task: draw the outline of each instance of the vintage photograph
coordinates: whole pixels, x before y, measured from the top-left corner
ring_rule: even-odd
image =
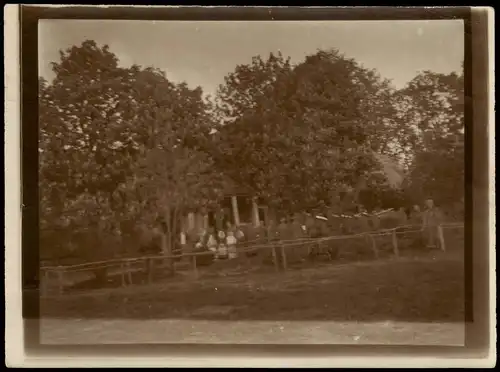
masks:
[[[40,20],[38,27],[39,122],[40,342],[46,345],[147,344],[317,344],[463,346],[465,341],[464,302],[464,20],[324,21],[208,21]]]

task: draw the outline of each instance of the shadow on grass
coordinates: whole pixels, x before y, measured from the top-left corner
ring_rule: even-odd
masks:
[[[370,321],[443,322],[464,322],[464,280],[463,261],[456,259],[430,259],[395,260],[343,265],[327,265],[311,268],[292,269],[284,273],[248,273],[244,275],[203,277],[198,280],[165,282],[145,287],[131,287],[119,290],[76,296],[46,298],[41,301],[41,316],[53,318],[167,319],[230,320],[295,320]]]

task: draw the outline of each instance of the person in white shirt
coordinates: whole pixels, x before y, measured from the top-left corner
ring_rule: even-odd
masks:
[[[218,240],[219,242],[217,252],[217,258],[220,259],[227,259],[228,253],[228,252],[226,244],[226,233],[222,230],[218,232]]]
[[[234,235],[233,231],[228,231],[226,239],[227,246],[228,252],[228,257],[229,259],[233,259],[237,257],[237,251],[236,246],[237,240],[235,236]]]
[[[208,235],[209,234],[207,242],[207,248],[212,252],[217,253],[217,240],[214,235],[214,229],[210,227]]]

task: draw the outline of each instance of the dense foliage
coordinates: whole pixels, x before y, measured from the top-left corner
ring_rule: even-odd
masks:
[[[402,90],[394,90],[388,81],[334,50],[319,51],[295,66],[281,54],[253,58],[249,64],[236,66],[220,87],[213,103],[205,99],[201,88],[190,89],[185,83],[174,83],[160,70],[138,66],[120,67],[117,57],[105,46],[100,47],[92,40],[60,52],[60,60],[53,63],[54,79],[50,83],[40,78],[39,89],[40,220],[42,256],[62,256],[71,251],[83,258],[132,254],[156,234],[167,233],[165,248],[169,252],[175,244],[180,216],[193,209],[211,206],[223,197],[229,186],[240,185],[272,206],[290,212],[325,206],[351,208],[361,202],[368,208],[401,205],[431,197],[444,205],[461,200],[463,193],[463,75],[426,72],[419,74]],[[397,192],[388,181],[373,151],[398,160],[405,167],[406,177],[403,190]]]

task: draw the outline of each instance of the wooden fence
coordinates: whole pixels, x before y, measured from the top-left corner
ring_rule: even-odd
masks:
[[[125,286],[134,284],[132,274],[138,272],[147,273],[147,283],[153,282],[154,272],[160,270],[182,270],[176,260],[180,258],[185,267],[195,278],[199,276],[199,265],[197,261],[204,256],[214,255],[214,252],[207,251],[203,252],[186,252],[179,255],[162,256],[151,256],[132,258],[121,258],[67,266],[48,266],[40,268],[41,274],[41,292],[43,296],[50,292],[50,283],[55,280],[58,294],[63,294],[70,275],[74,276],[79,273],[92,272],[105,269],[106,275],[116,275],[120,277],[121,285]],[[350,235],[333,236],[317,238],[304,238],[292,240],[262,241],[247,242],[238,249],[238,254],[243,255],[264,250],[271,250],[272,260],[276,271],[287,270],[288,266],[287,250],[294,248],[307,251],[308,254],[315,250],[321,251],[330,242],[364,238],[368,243],[375,259],[380,257],[380,249],[375,238],[383,236],[390,237],[392,254],[396,257],[400,256],[399,237],[403,235],[422,234],[421,226],[408,225],[393,228]],[[438,227],[437,239],[439,240],[441,250],[446,251],[446,243],[442,229],[463,229],[463,223],[448,223]]]

